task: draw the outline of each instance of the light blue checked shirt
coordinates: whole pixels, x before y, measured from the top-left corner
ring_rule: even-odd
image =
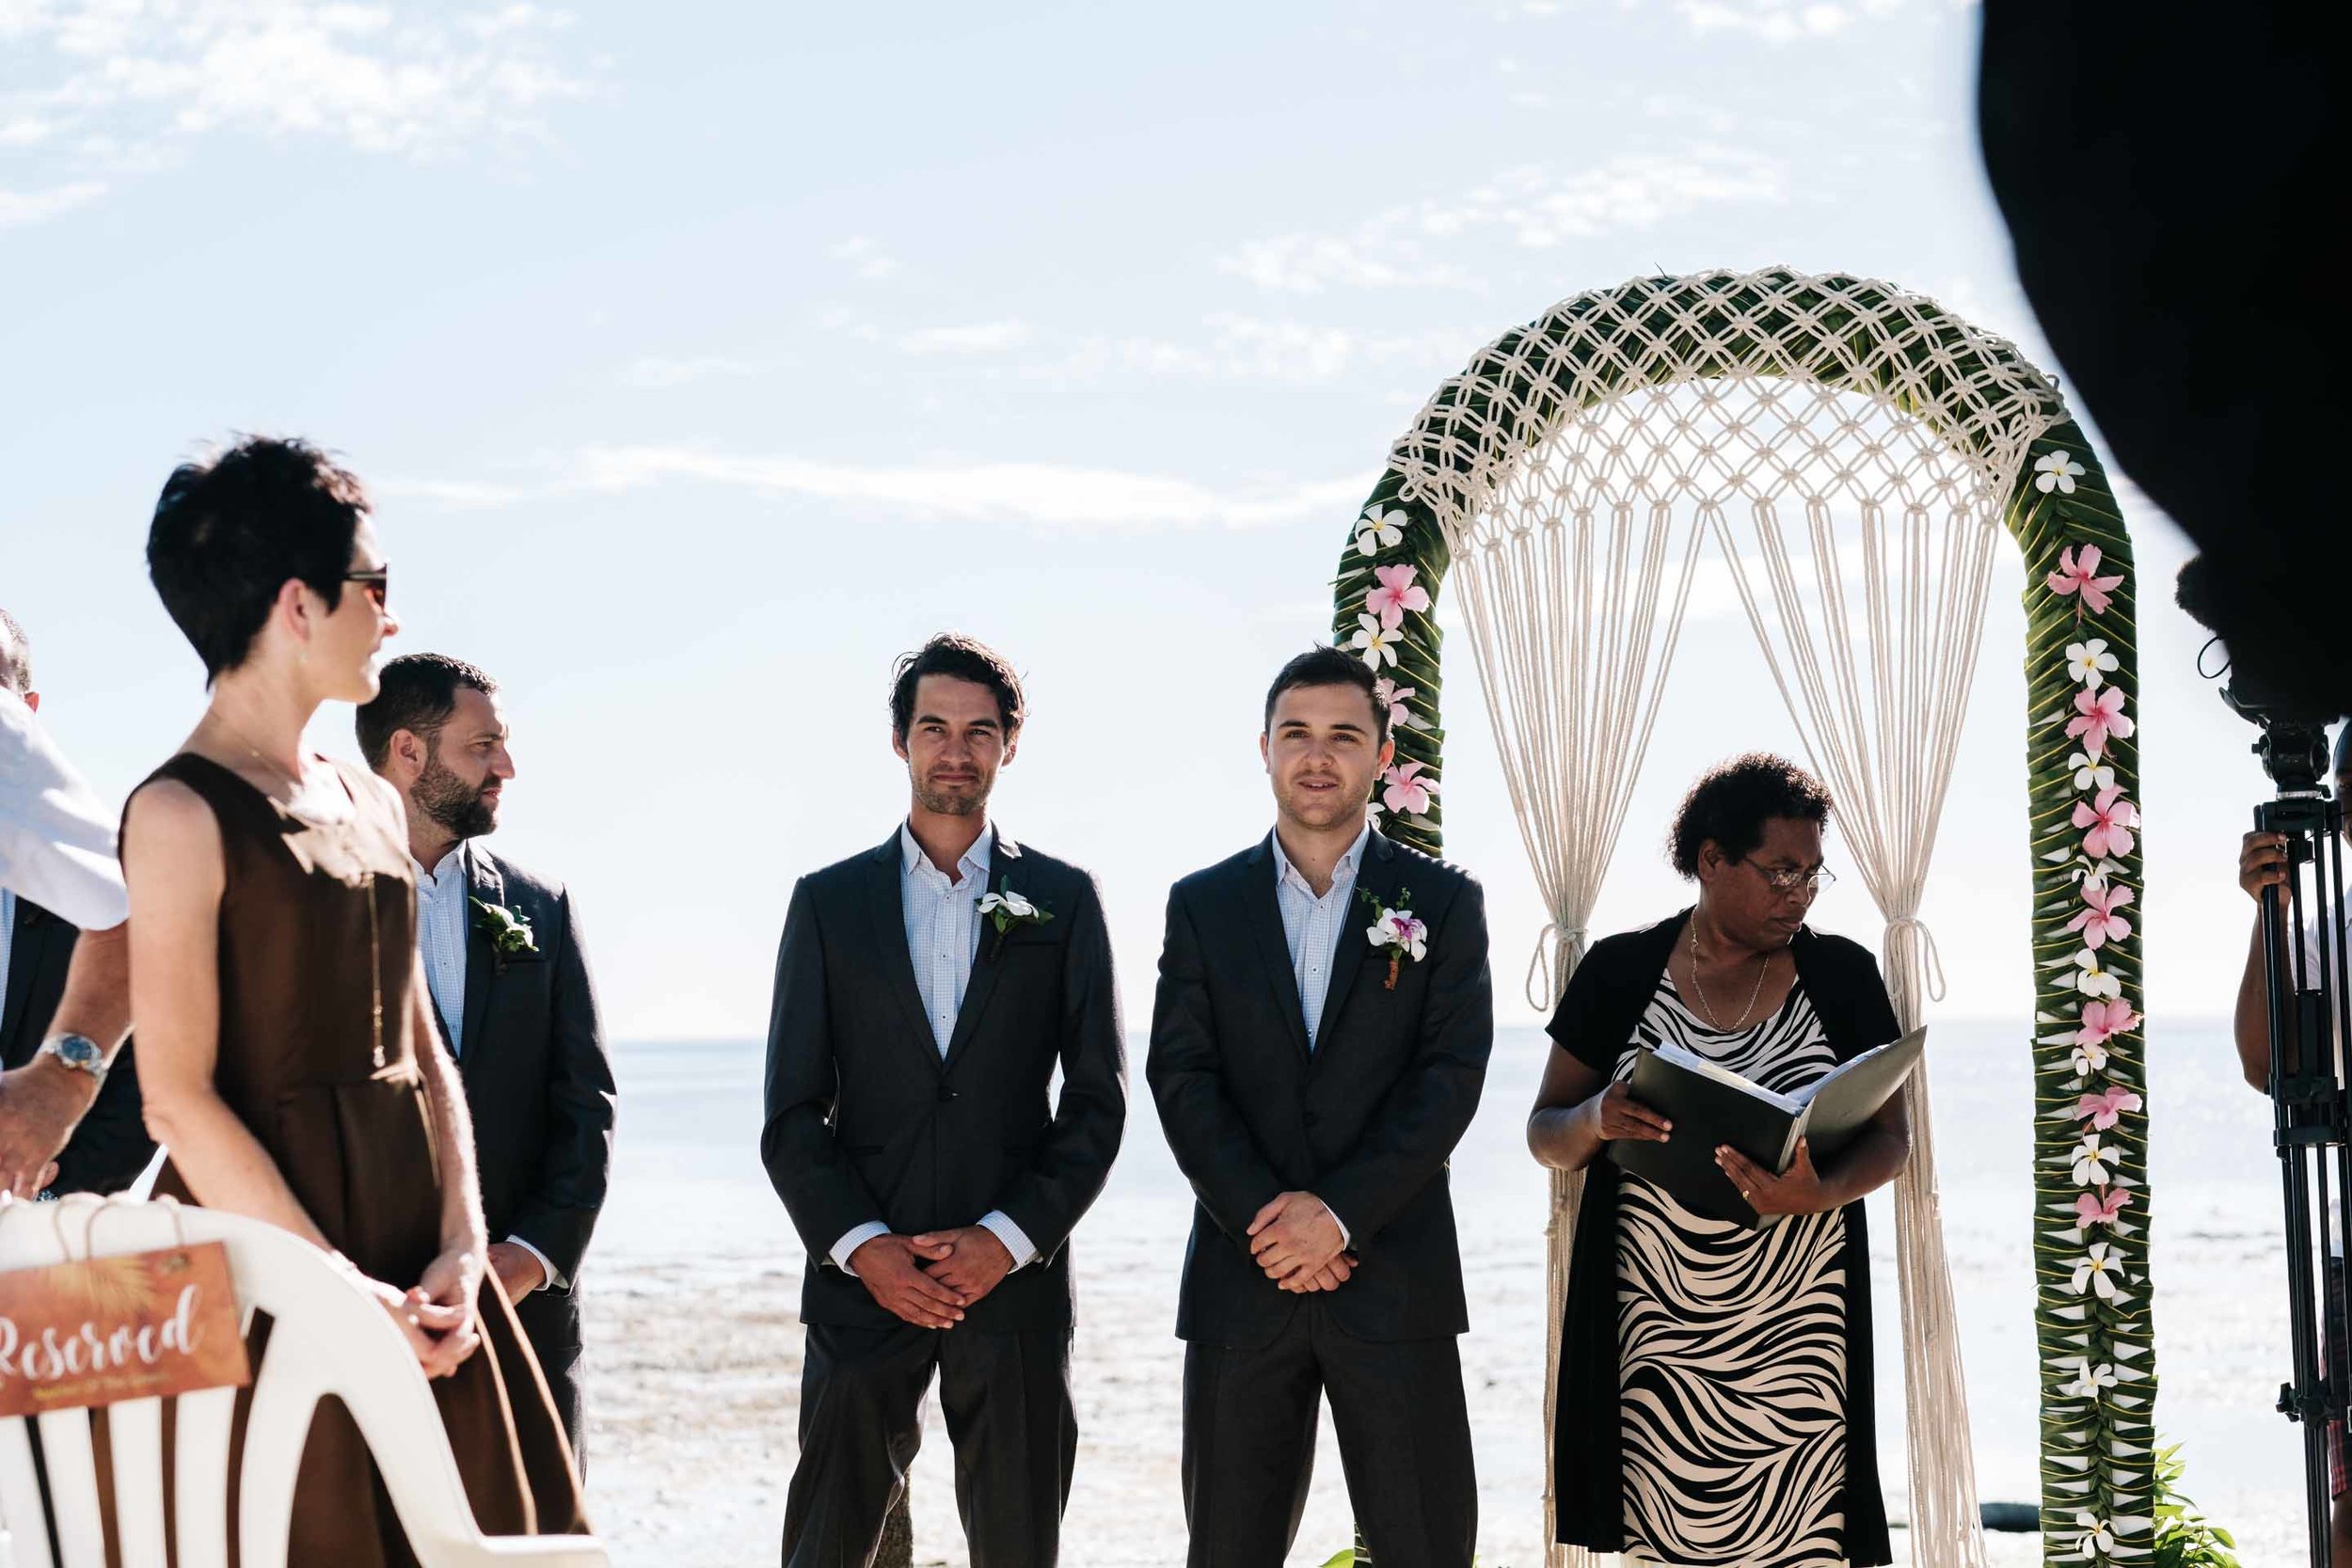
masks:
[[[1318,898],[1309,881],[1287,858],[1278,832],[1272,836],[1278,903],[1299,999],[1311,1054],[1315,1048],[1338,945],[1350,935],[1348,912],[1371,830],[1369,821],[1335,865],[1327,891]],[[1326,1205],[1342,1232],[1343,1245],[1352,1243],[1352,1233],[1344,1221]]]
[[[9,975],[16,912],[14,894],[6,888],[0,888],[0,1004],[4,1006]]]
[[[937,1049],[945,1059],[964,998],[984,922],[976,908],[987,890],[992,863],[993,828],[986,829],[960,860],[953,880],[934,866],[904,823],[899,835],[902,854],[901,900],[903,927],[917,986]],[[1036,1259],[1037,1249],[1017,1224],[1000,1211],[992,1211],[977,1222],[996,1235],[1010,1254],[1016,1270]],[[850,1229],[833,1246],[830,1256],[835,1266],[851,1275],[848,1259],[866,1242],[889,1233],[887,1225],[872,1220]]]

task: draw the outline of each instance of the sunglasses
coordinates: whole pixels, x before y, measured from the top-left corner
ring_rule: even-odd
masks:
[[[358,584],[371,599],[378,611],[384,611],[388,605],[389,563],[374,569],[346,573],[342,580]]]

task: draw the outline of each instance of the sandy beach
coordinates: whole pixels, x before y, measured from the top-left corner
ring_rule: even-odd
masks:
[[[803,1253],[756,1164],[760,1048],[739,1043],[620,1047],[623,1108],[615,1193],[591,1258],[589,1479],[593,1514],[619,1561],[696,1568],[774,1560],[792,1461],[801,1346],[795,1311]],[[2296,1431],[2270,1408],[2285,1367],[2278,1186],[2265,1102],[2241,1086],[2220,1026],[2157,1022],[2152,1048],[2161,1432],[2187,1445],[2190,1494],[2238,1536],[2249,1566],[2294,1560],[2300,1528]],[[1179,1474],[1181,1346],[1170,1330],[1189,1197],[1138,1081],[1126,1145],[1110,1186],[1074,1237],[1080,1315],[1073,1355],[1082,1442],[1063,1560],[1094,1568],[1159,1568],[1183,1561]],[[2035,1411],[2026,1233],[2027,1031],[2001,1022],[1937,1022],[1931,1055],[1946,1222],[1963,1322],[1979,1489],[1985,1499],[2035,1499]],[[1474,1324],[1462,1349],[1478,1449],[1483,1562],[1522,1568],[1540,1561],[1545,1187],[1518,1135],[1545,1042],[1531,1029],[1500,1038],[1484,1105],[1454,1165]],[[949,1449],[933,1406],[914,1476],[917,1563],[963,1564]],[[1350,1539],[1344,1483],[1326,1422],[1311,1497],[1292,1565],[1317,1565]],[[1891,1332],[1879,1338],[1882,1454],[1892,1517],[1904,1518],[1900,1368]],[[1891,1223],[1877,1222],[1874,1275],[1881,1324],[1896,1321]],[[2039,1561],[2038,1537],[1991,1536],[1995,1566]]]

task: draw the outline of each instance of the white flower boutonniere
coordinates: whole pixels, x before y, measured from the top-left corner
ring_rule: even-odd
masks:
[[[1377,911],[1375,922],[1364,933],[1374,947],[1387,951],[1389,964],[1384,989],[1394,990],[1403,962],[1409,960],[1417,962],[1424,958],[1428,930],[1426,924],[1415,918],[1409,907],[1409,889],[1399,888],[1400,908],[1385,907],[1370,890],[1359,890],[1359,895]]]
[[[480,898],[469,898],[469,902],[478,912],[474,927],[485,934],[501,963],[526,958],[540,957],[531,922],[501,906]]]
[[[1000,951],[1009,931],[1016,925],[1041,925],[1054,918],[1050,912],[1033,904],[1018,893],[1007,887],[1004,891],[986,894],[977,902],[977,911],[991,920],[996,934],[991,954]]]

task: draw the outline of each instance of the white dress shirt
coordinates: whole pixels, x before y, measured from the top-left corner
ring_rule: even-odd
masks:
[[[1335,864],[1327,891],[1320,897],[1285,854],[1278,831],[1272,838],[1277,881],[1277,898],[1300,1003],[1311,1054],[1315,1048],[1338,943],[1354,931],[1361,941],[1360,931],[1350,924],[1349,909],[1371,829],[1368,819],[1361,832]],[[1343,1245],[1352,1244],[1352,1233],[1343,1220],[1325,1205],[1342,1232]],[[1367,928],[1373,922],[1367,915],[1361,925]]]
[[[459,840],[430,871],[415,861],[418,907],[418,942],[423,959],[428,989],[453,1059],[461,1055],[470,888],[464,853],[467,841]],[[547,1255],[522,1236],[510,1234],[505,1240],[530,1253],[542,1264],[547,1286],[568,1290],[571,1281],[560,1274]]]
[[[959,861],[953,879],[933,865],[906,824],[899,834],[902,856],[900,889],[903,929],[915,979],[937,1050],[945,1060],[965,995],[984,922],[977,911],[977,901],[986,894],[992,863],[993,828],[986,828]],[[1017,1224],[1000,1211],[992,1211],[977,1222],[996,1235],[1011,1256],[1016,1270],[1036,1259],[1037,1249]],[[884,1223],[872,1220],[848,1230],[831,1249],[832,1262],[850,1275],[849,1258],[869,1240],[891,1233]]]
[[[116,822],[54,743],[15,690],[0,686],[0,885],[33,901],[81,930],[109,930],[127,918],[127,899],[116,850]]]

